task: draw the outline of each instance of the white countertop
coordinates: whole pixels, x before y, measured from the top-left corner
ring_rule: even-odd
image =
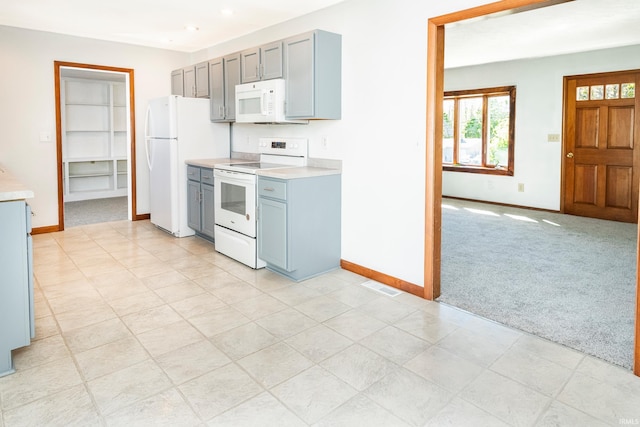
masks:
[[[262,176],[283,179],[295,179],[319,176],[341,174],[341,170],[329,168],[311,167],[298,167],[275,169],[258,170],[255,174]]]
[[[0,164],[0,202],[16,200],[23,200],[35,197],[33,191],[27,188],[4,168]]]
[[[202,167],[213,168],[217,164],[222,164],[235,162],[239,163],[244,162],[250,162],[249,160],[245,160],[226,158],[218,158],[214,159],[194,159],[184,161],[188,165]]]
[[[290,167],[279,169],[273,169],[257,170],[256,173],[258,175],[282,179],[292,179],[328,175],[341,174],[341,169],[318,167],[305,166],[307,167]],[[252,163],[258,161],[256,160],[233,158],[219,158],[215,159],[193,159],[184,161],[188,165],[201,167],[214,168],[217,164],[234,163]]]

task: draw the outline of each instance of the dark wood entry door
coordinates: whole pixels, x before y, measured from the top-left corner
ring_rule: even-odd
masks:
[[[637,222],[640,166],[640,121],[636,111],[640,112],[640,97],[636,96],[636,89],[640,83],[640,71],[565,77],[564,211],[569,214],[627,222]]]

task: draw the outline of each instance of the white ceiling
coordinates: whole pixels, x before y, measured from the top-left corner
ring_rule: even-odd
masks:
[[[194,52],[255,31],[344,1],[340,0],[191,0],[184,1],[162,0],[1,0],[0,5],[0,25],[17,27],[167,49],[188,52]],[[228,8],[233,9],[233,14],[227,17],[221,11]],[[196,26],[199,31],[186,31],[185,26]]]
[[[344,1],[338,0],[193,0],[182,2],[174,0],[110,0],[106,1],[76,0],[55,1],[51,0],[2,0],[0,11],[0,25],[11,26],[187,52],[193,52]],[[515,14],[506,14],[454,24],[446,28],[445,67],[453,67],[516,59],[537,57],[636,44],[640,44],[640,0],[577,0],[549,7]],[[232,7],[234,13],[230,16],[222,15],[221,10]],[[199,27],[199,31],[189,32],[184,28],[189,25]]]
[[[515,14],[505,14],[457,23],[445,28],[445,68],[455,67],[516,59],[531,58],[640,44],[640,0],[576,0],[565,3]]]

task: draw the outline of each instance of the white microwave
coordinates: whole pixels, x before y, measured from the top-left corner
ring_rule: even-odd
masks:
[[[285,118],[285,83],[284,79],[273,79],[236,85],[236,122],[241,123],[308,123],[308,120],[289,120]]]

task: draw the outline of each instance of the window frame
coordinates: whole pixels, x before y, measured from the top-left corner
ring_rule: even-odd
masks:
[[[454,142],[453,153],[453,163],[443,163],[443,171],[473,173],[497,175],[514,176],[515,119],[516,105],[516,86],[502,86],[498,87],[444,92],[444,101],[450,100],[454,100],[453,137]],[[475,165],[457,164],[459,147],[459,115],[457,112],[460,99],[469,98],[478,98],[482,97],[483,104],[482,119],[482,166]],[[488,146],[487,136],[488,116],[488,98],[492,96],[505,96],[509,96],[509,121],[508,144],[508,164],[497,168],[491,165],[486,165],[486,154]]]

